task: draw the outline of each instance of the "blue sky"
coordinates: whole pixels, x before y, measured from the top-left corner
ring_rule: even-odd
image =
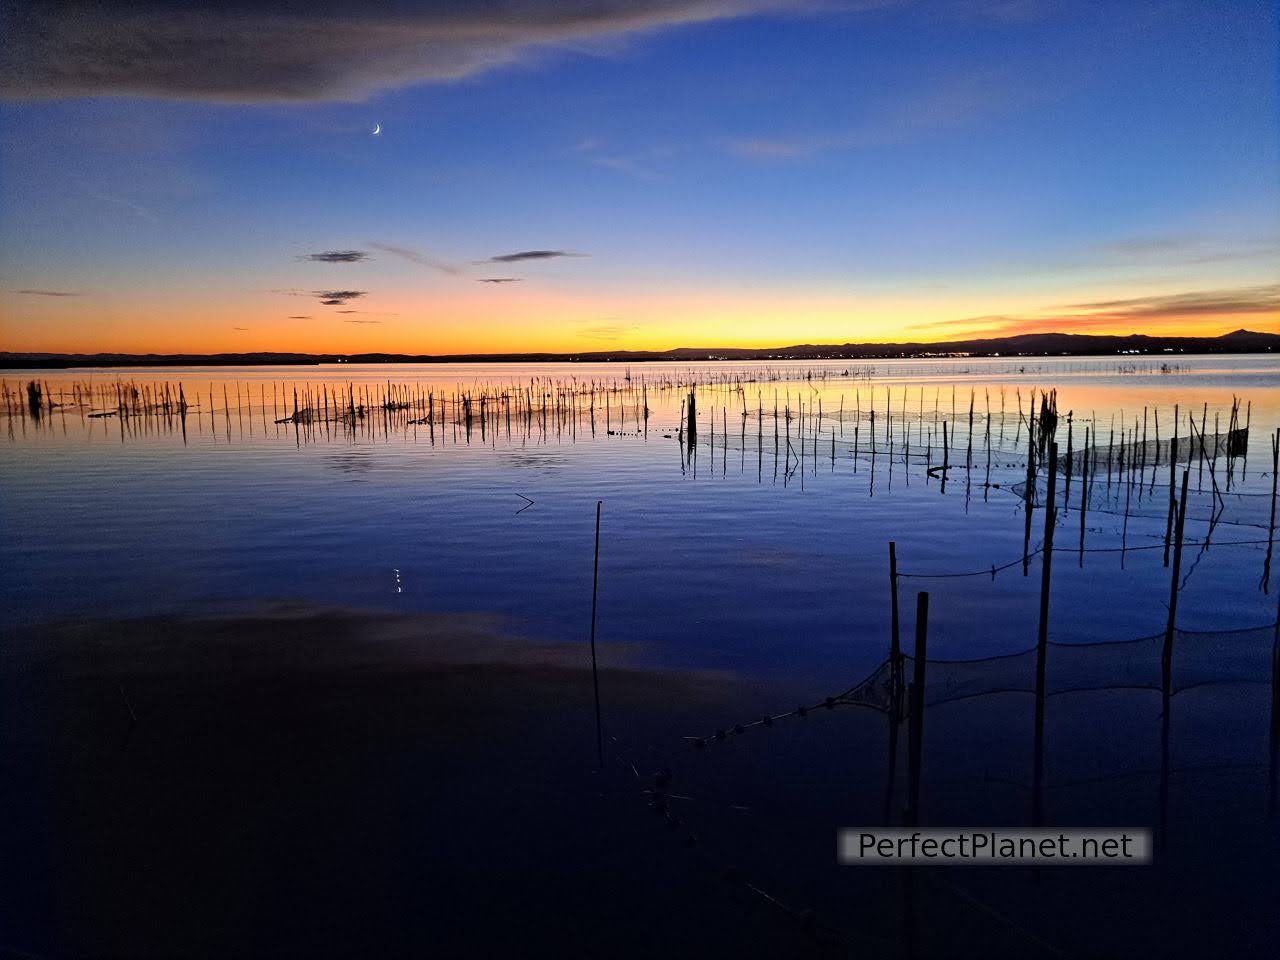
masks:
[[[547,45],[514,43],[500,66],[445,80],[383,79],[386,88],[350,102],[211,97],[158,87],[140,97],[126,80],[31,97],[9,83],[1,110],[0,333],[26,347],[155,343],[179,348],[172,324],[190,323],[193,348],[308,349],[286,316],[318,316],[315,343],[393,343],[429,352],[458,342],[459,324],[518,349],[592,347],[574,331],[614,321],[623,345],[670,346],[749,341],[940,338],[972,318],[1018,318],[1039,329],[1077,304],[1242,291],[1243,317],[1218,310],[1159,317],[1161,329],[1276,328],[1280,224],[1276,4],[1268,2],[921,2],[825,4],[639,30],[622,28]],[[335,288],[364,290],[361,306],[375,322],[356,327],[293,293]],[[477,285],[492,255],[539,248],[583,255],[502,265],[519,284]],[[299,261],[309,251],[366,250],[367,262],[337,266]],[[381,248],[415,251],[419,263]]]

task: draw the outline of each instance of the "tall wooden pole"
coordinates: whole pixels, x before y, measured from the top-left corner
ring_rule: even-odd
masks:
[[[1170,550],[1172,538],[1176,506],[1175,499],[1175,483],[1177,456],[1177,440],[1176,436],[1170,440],[1170,460],[1169,499],[1163,555],[1163,566],[1168,567]]]
[[[1181,496],[1178,504],[1170,585],[1170,598],[1168,606],[1168,617],[1162,657],[1162,670],[1164,674],[1164,686],[1169,687],[1169,673],[1171,669],[1173,643],[1175,630],[1184,529],[1189,480],[1189,470],[1184,470],[1181,488]]]
[[[1276,814],[1277,802],[1277,769],[1280,758],[1280,601],[1277,603],[1277,617],[1274,629],[1271,668],[1271,708],[1269,746],[1270,757],[1268,787],[1268,816],[1274,818]]]
[[[1047,475],[1047,491],[1042,561],[1042,576],[1039,614],[1038,647],[1043,648],[1047,640],[1047,633],[1051,571],[1056,514],[1055,506],[1056,490],[1057,442],[1049,444],[1049,459]]]
[[[896,704],[902,679],[901,661],[898,581],[896,554],[896,543],[892,541],[889,544],[889,558],[891,598],[891,641],[890,656],[894,699]]]
[[[917,596],[915,643],[911,697],[911,720],[909,750],[909,805],[906,827],[916,827],[919,822],[919,797],[920,791],[926,670],[929,593],[920,591]]]
[[[896,768],[903,685],[898,596],[898,584],[895,542],[891,541],[889,547],[891,602],[890,675],[890,695],[888,716],[889,730],[887,766],[883,816],[886,824],[891,823],[892,809],[896,777]]]
[[[1057,443],[1050,443],[1048,451],[1047,490],[1045,514],[1045,529],[1042,550],[1042,571],[1037,646],[1033,749],[1032,797],[1033,801],[1033,825],[1040,826],[1043,818],[1043,788],[1044,732],[1046,681],[1047,638],[1054,532],[1056,521],[1055,501],[1056,491]]]
[[[596,634],[599,556],[600,544],[600,526],[602,501],[597,501],[596,509],[592,599],[590,641],[597,741],[598,757],[598,769],[603,769],[603,751],[601,717],[596,646]]]

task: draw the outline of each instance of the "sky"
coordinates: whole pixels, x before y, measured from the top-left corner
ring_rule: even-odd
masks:
[[[323,0],[189,5],[170,2],[27,4],[2,0],[0,59],[0,350],[66,352],[560,352],[956,339],[1032,332],[1218,334],[1241,328],[1280,332],[1280,38],[1277,0],[777,0]]]

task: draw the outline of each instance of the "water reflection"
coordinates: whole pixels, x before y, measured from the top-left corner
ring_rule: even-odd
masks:
[[[161,798],[160,834],[181,848],[188,807],[235,837],[226,809],[244,810],[255,844],[225,843],[225,874],[264,868],[287,889],[299,849],[319,836],[358,838],[332,854],[355,874],[404,891],[404,863],[474,864],[477,848],[500,860],[491,825],[518,816],[546,864],[561,856],[574,876],[587,876],[598,846],[638,877],[619,923],[656,907],[650,891],[678,883],[692,904],[711,904],[702,870],[743,879],[729,888],[803,933],[821,922],[892,952],[899,940],[897,888],[829,863],[835,827],[900,820],[908,806],[924,822],[1164,823],[1160,885],[1037,879],[1047,897],[1109,927],[1095,938],[1070,933],[1025,892],[1027,881],[957,881],[964,893],[1051,943],[1140,945],[1163,922],[1188,944],[1210,939],[1217,916],[1272,932],[1251,899],[1170,919],[1159,891],[1247,876],[1255,892],[1274,889],[1274,833],[1263,820],[1275,787],[1274,579],[1271,567],[1279,374],[1266,359],[1206,358],[1163,373],[1158,362],[1061,360],[662,368],[352,368],[40,374],[38,416],[21,377],[3,384],[7,444],[0,480],[0,605],[6,637],[76,644],[61,694],[76,694],[61,762],[86,789],[71,809],[112,842],[86,873],[93,890],[128,890],[113,906],[224,923],[143,894],[117,874],[173,877],[127,843]],[[957,894],[922,878],[915,905],[925,951],[957,923],[1025,949],[1025,939]],[[596,750],[587,667],[595,501],[602,500],[598,627],[606,774],[582,784]],[[930,594],[919,749],[908,750],[918,593]],[[1228,857],[1205,857],[1196,834],[1228,808],[1252,839]],[[503,623],[501,656],[481,627],[444,641],[432,625],[442,613]],[[240,616],[240,605],[295,597],[295,617]],[[345,885],[339,899],[377,917],[383,898]],[[566,854],[562,846],[598,816],[603,842]],[[725,920],[707,947],[760,945]],[[248,866],[233,851],[275,849],[271,823],[288,838],[280,853]],[[124,797],[128,830],[105,824],[106,797]],[[8,727],[15,744],[56,742],[19,724]],[[1167,674],[1161,658],[1169,624],[1177,637]],[[351,608],[341,617],[307,615],[318,604]],[[270,781],[282,802],[243,789]],[[1184,512],[1181,570],[1176,555],[1177,512]],[[444,822],[424,826],[423,796]],[[103,656],[124,640],[130,657]],[[101,756],[124,758],[104,774]]]

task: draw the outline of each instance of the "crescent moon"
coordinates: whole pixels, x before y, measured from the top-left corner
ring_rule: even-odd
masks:
[[[379,135],[381,132],[381,128],[380,123],[375,123],[375,127],[372,131],[372,135]]]

